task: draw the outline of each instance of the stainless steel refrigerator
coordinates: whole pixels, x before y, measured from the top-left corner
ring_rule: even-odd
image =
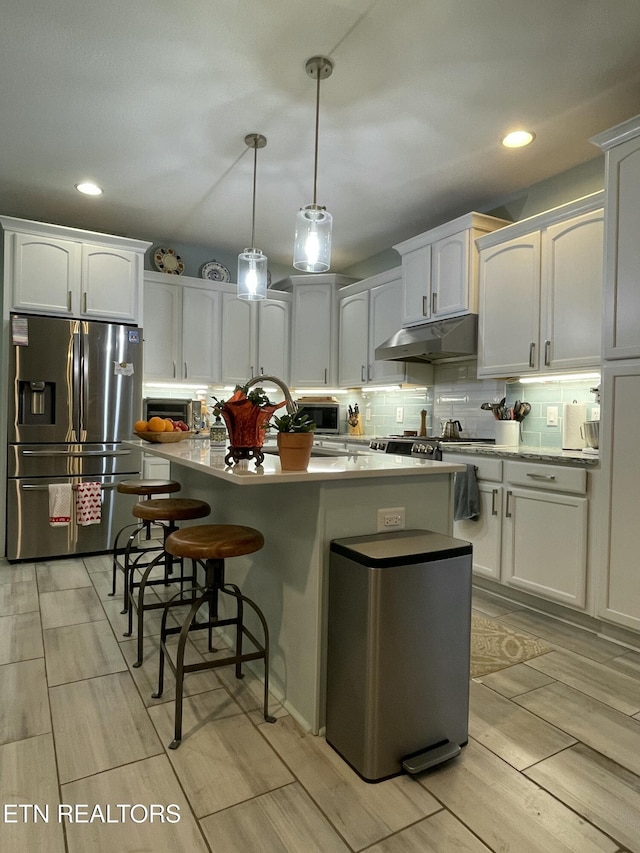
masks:
[[[6,556],[10,560],[33,559],[103,551],[111,548],[116,531],[131,521],[132,498],[116,492],[118,481],[140,475],[140,452],[122,446],[121,440],[131,436],[134,422],[142,416],[142,330],[136,326],[12,314],[9,328],[10,344],[8,431]],[[68,526],[49,525],[49,484],[70,483],[73,497],[80,482],[100,482],[102,499],[100,523],[80,527],[72,510]]]

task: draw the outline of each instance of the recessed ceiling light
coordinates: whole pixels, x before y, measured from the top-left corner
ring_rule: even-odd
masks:
[[[75,185],[75,188],[80,192],[84,194],[93,196],[97,196],[102,195],[103,191],[101,187],[94,183],[89,181],[84,181]]]
[[[525,146],[531,143],[535,138],[535,134],[529,131],[523,130],[516,130],[506,135],[502,140],[503,146],[510,148],[516,148]]]

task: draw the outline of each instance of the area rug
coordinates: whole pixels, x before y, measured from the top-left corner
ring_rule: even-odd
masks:
[[[485,616],[473,611],[471,630],[471,659],[470,676],[474,678],[506,668],[546,653],[552,651],[552,647],[535,636],[521,633]]]

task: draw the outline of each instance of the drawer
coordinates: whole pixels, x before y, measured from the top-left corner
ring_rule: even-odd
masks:
[[[483,480],[493,482],[501,482],[503,471],[503,460],[482,455],[451,453],[445,451],[443,454],[443,460],[449,462],[453,462],[461,464],[474,464],[476,468],[476,475],[478,480]]]
[[[574,468],[549,464],[544,464],[507,461],[505,465],[505,480],[508,484],[543,489],[547,491],[559,491],[577,494],[585,494],[587,490],[587,471],[583,468]]]

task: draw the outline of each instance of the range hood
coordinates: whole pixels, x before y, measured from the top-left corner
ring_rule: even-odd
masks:
[[[474,356],[477,352],[477,337],[478,317],[474,313],[460,317],[434,321],[411,328],[401,329],[374,350],[376,360],[415,362],[430,362],[449,358]]]

